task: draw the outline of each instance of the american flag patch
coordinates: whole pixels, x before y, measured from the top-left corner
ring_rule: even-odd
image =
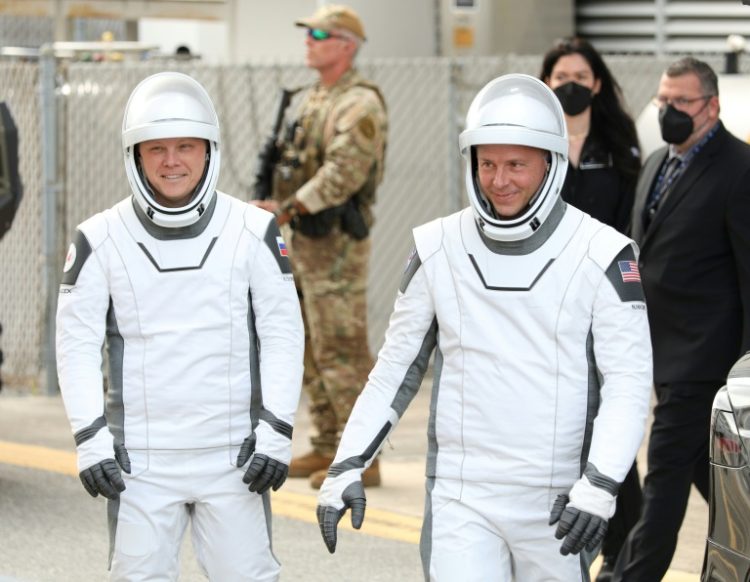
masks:
[[[623,282],[641,282],[640,274],[637,262],[633,260],[626,261],[618,261],[618,265]]]
[[[279,254],[284,257],[288,257],[288,253],[287,248],[283,239],[280,235],[276,239],[277,245],[279,250]]]

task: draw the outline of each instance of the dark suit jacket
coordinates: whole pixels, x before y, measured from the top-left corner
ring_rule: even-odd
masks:
[[[656,151],[646,160],[637,184],[631,232],[641,251],[639,263],[647,305],[654,353],[654,379],[656,383],[686,381],[724,381],[731,365],[750,347],[750,146],[734,137],[721,125],[715,135],[699,152],[676,182],[656,213],[647,232],[643,232],[642,213],[645,202],[668,151],[666,147]]]

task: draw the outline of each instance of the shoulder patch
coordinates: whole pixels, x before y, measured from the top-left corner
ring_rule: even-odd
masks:
[[[360,120],[358,126],[359,130],[362,134],[362,135],[368,139],[372,139],[375,135],[375,124],[371,116],[368,115]]]
[[[645,301],[638,265],[632,245],[626,245],[618,254],[614,259],[606,271],[606,275],[612,285],[620,298],[622,302],[641,302]]]
[[[405,269],[400,283],[399,290],[403,293],[405,292],[414,275],[421,265],[421,261],[415,246],[412,250],[407,260]]]
[[[275,219],[269,220],[264,240],[276,261],[282,274],[292,274],[291,265],[288,256],[288,252],[285,241],[281,235],[280,231]]]
[[[85,262],[91,254],[92,250],[91,246],[85,236],[80,230],[76,230],[73,241],[70,245],[66,256],[61,283],[67,285],[75,285],[79,274]]]

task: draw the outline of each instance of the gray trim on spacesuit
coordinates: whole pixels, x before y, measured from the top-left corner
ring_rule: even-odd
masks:
[[[175,228],[158,226],[151,220],[146,215],[140,205],[136,203],[134,197],[131,196],[131,202],[135,211],[137,218],[149,235],[158,240],[173,240],[193,238],[201,234],[208,225],[214,212],[218,197],[214,194],[207,208],[196,222],[188,226]]]
[[[360,469],[364,468],[366,461],[374,457],[385,439],[388,435],[393,427],[391,422],[387,421],[379,431],[372,441],[360,455],[350,457],[338,463],[331,465],[327,474],[331,478],[353,469]]]
[[[105,408],[108,427],[116,442],[125,443],[124,427],[123,378],[124,341],[119,329],[111,297],[106,318],[106,329],[108,364],[109,368],[108,373],[109,380]]]
[[[421,265],[422,263],[415,247],[413,248],[399,286],[399,290],[403,293],[405,293],[407,288],[413,277]]]
[[[422,344],[414,360],[407,370],[403,380],[396,393],[390,406],[397,414],[400,419],[401,417],[421,386],[423,380],[428,366],[430,357],[435,347],[438,327],[436,317],[433,321],[423,339]]]
[[[432,508],[432,495],[436,482],[436,471],[438,451],[438,445],[436,435],[437,404],[439,395],[441,377],[444,359],[438,341],[433,364],[433,385],[429,409],[428,428],[428,448],[426,458],[425,504],[422,529],[420,539],[420,555],[426,582],[429,582],[429,566],[431,562],[432,548],[433,513]]]
[[[76,446],[78,446],[94,437],[101,429],[108,425],[104,416],[100,416],[93,421],[89,426],[77,431],[74,435],[74,439]]]
[[[213,237],[199,264],[194,266],[185,267],[163,268],[158,264],[156,260],[141,241],[137,243],[138,246],[158,271],[162,273],[195,270],[199,270],[202,268],[211,252],[219,237]]]
[[[400,419],[420,388],[427,369],[430,357],[436,344],[437,330],[437,319],[435,318],[425,334],[422,344],[413,361],[407,370],[402,381],[395,394],[390,406]],[[392,422],[386,422],[373,440],[362,454],[348,458],[331,466],[328,472],[328,476],[335,476],[352,469],[362,468],[369,459],[373,458],[393,427]]]
[[[292,274],[291,264],[288,256],[281,254],[280,244],[278,241],[279,237],[283,239],[278,226],[275,220],[269,221],[264,240],[280,269],[283,274]]]
[[[81,270],[86,261],[92,252],[92,248],[88,240],[81,230],[76,229],[72,246],[75,250],[75,260],[68,270],[63,272],[61,284],[66,285],[75,285]]]
[[[597,467],[592,463],[587,463],[584,473],[591,484],[606,491],[616,497],[619,489],[620,483],[598,471]]]
[[[419,546],[421,561],[426,582],[429,582],[429,566],[431,562],[432,548],[433,515],[432,508],[432,492],[435,486],[436,479],[429,476],[426,480],[425,506]]]
[[[280,563],[273,551],[272,519],[272,509],[270,497],[270,491],[267,491],[262,494],[262,500],[265,519],[269,544],[269,548],[274,560],[278,563]]]
[[[260,345],[255,324],[255,317],[252,302],[252,295],[248,289],[247,327],[248,329],[248,340],[249,350],[248,357],[251,383],[250,402],[250,407],[251,429],[254,431],[258,423],[260,412],[263,406],[262,391],[260,372]]]
[[[119,496],[117,499],[107,499],[107,517],[108,523],[109,545],[108,568],[110,571],[114,554],[116,533],[117,527],[120,502]]]
[[[587,408],[584,432],[581,451],[580,466],[581,474],[583,474],[586,467],[593,436],[594,420],[597,416],[601,401],[600,394],[602,382],[602,378],[597,366],[594,351],[594,341],[593,330],[589,329],[586,341],[586,345],[587,375],[588,379],[587,386]]]
[[[293,426],[279,419],[271,412],[265,408],[260,410],[259,419],[264,420],[276,432],[290,439],[292,438]]]
[[[554,259],[550,259],[540,271],[528,287],[514,287],[494,286],[488,285],[479,266],[478,265],[473,255],[469,253],[468,256],[472,264],[484,287],[489,290],[498,291],[530,291],[541,278],[550,266],[554,263]]]
[[[558,198],[551,210],[549,215],[536,231],[535,231],[527,238],[515,241],[500,241],[489,238],[477,225],[477,230],[487,248],[493,253],[498,254],[516,256],[521,256],[531,254],[542,246],[554,232],[562,219],[568,206],[561,198]]]
[[[440,383],[444,359],[438,341],[438,346],[435,352],[433,368],[433,385],[430,403],[428,425],[427,429],[428,441],[428,448],[426,458],[426,475],[433,478],[436,474],[436,470],[438,451],[436,424],[437,412],[437,406],[440,389]]]

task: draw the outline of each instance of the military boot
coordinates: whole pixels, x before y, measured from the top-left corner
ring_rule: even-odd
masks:
[[[333,456],[324,455],[316,451],[312,451],[304,455],[292,459],[289,466],[288,477],[308,477],[314,473],[323,470],[325,473],[333,461]]]

